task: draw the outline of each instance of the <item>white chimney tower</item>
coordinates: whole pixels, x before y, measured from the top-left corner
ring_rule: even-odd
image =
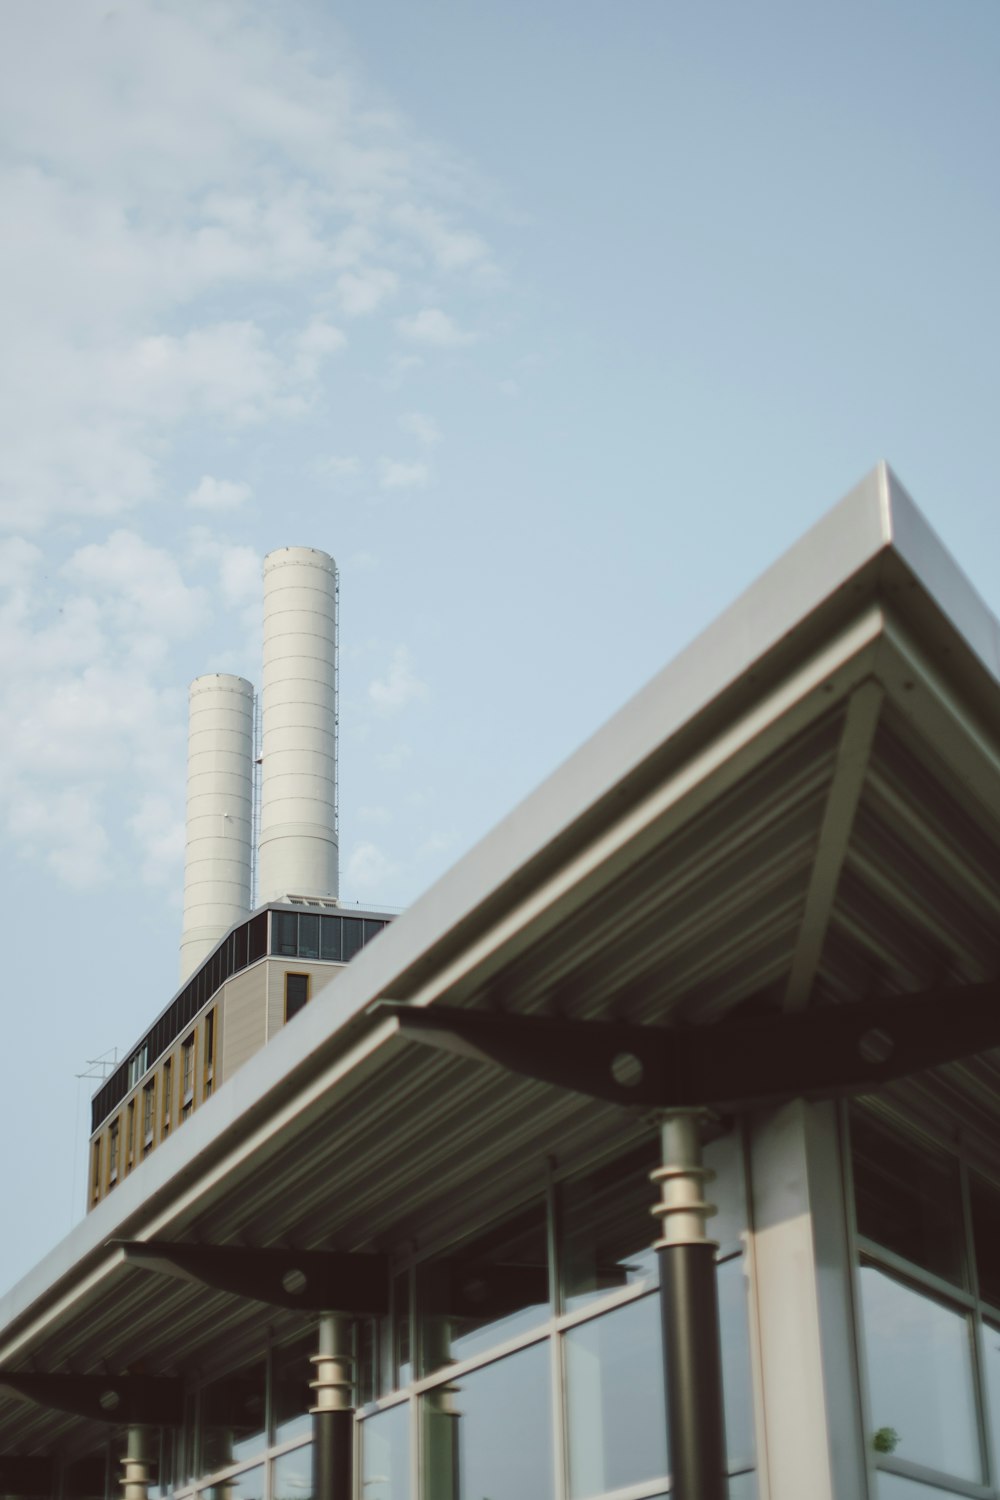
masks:
[[[337,570],[332,556],[314,549],[289,547],[272,552],[264,560],[264,604],[261,808],[257,903],[264,904],[297,893],[336,899],[338,888],[337,759]]]
[[[182,983],[196,970],[230,926],[246,917],[250,911],[251,885],[254,687],[241,677],[224,674],[209,674],[195,679],[190,686],[184,903],[180,966]]]

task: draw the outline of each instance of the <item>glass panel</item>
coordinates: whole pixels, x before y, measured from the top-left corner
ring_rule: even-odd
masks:
[[[947,1491],[933,1485],[928,1485],[906,1477],[883,1471],[877,1474],[877,1500],[955,1500],[955,1491]]]
[[[201,1493],[208,1496],[210,1500],[264,1500],[264,1466],[260,1465],[227,1479],[222,1483],[211,1487]]]
[[[342,956],[345,962],[349,961],[361,948],[363,941],[363,920],[356,918],[344,918],[342,936],[343,949]]]
[[[748,1318],[748,1287],[742,1257],[735,1257],[717,1266],[717,1279],[724,1390],[725,1424],[728,1457],[731,1465],[753,1462],[755,1455],[753,1400]]]
[[[755,1472],[744,1472],[744,1473],[730,1477],[728,1484],[728,1500],[757,1500],[758,1492]]]
[[[410,1294],[410,1277],[408,1272],[404,1272],[393,1279],[394,1337],[394,1370],[397,1388],[407,1385],[413,1376],[411,1341]]]
[[[321,921],[321,958],[330,961],[341,961],[342,953],[342,945],[341,941],[342,927],[341,918],[333,916],[322,916]]]
[[[363,925],[364,943],[366,944],[375,938],[382,930],[385,925],[385,922],[365,919]]]
[[[574,1500],[666,1475],[667,1468],[659,1300],[651,1295],[571,1329],[564,1337],[569,1439],[570,1492]]]
[[[1000,1463],[1000,1330],[988,1323],[982,1325],[982,1338],[983,1360],[985,1371],[989,1421],[993,1439],[993,1452]]]
[[[976,1419],[969,1330],[966,1317],[868,1264],[860,1269],[866,1355],[871,1405],[871,1440],[878,1450],[969,1479],[982,1478]]]
[[[238,1374],[228,1376],[205,1387],[201,1393],[201,1451],[200,1474],[208,1474],[263,1450],[265,1443],[265,1367],[263,1361]]]
[[[744,1165],[743,1143],[738,1131],[732,1130],[725,1135],[707,1144],[703,1153],[704,1164],[716,1174],[707,1184],[707,1198],[717,1207],[717,1214],[708,1220],[708,1232],[711,1238],[718,1241],[722,1252],[742,1248],[742,1236],[747,1228],[746,1185]]]
[[[441,1259],[417,1268],[417,1290],[423,1373],[432,1373],[451,1360],[463,1360],[541,1324],[549,1315],[545,1211],[540,1204],[499,1225]]]
[[[975,1255],[980,1295],[986,1301],[1000,1308],[1000,1190],[985,1180],[972,1175],[970,1179],[970,1189]]]
[[[268,913],[264,912],[253,918],[248,925],[249,937],[249,962],[252,963],[264,956],[267,950]]]
[[[308,1444],[281,1456],[272,1463],[272,1500],[312,1500],[312,1447]]]
[[[648,1175],[659,1163],[659,1145],[655,1137],[624,1157],[613,1160],[584,1175],[567,1180],[560,1189],[558,1201],[564,1309],[573,1310],[624,1285],[640,1282],[655,1286],[657,1279],[656,1253],[651,1247],[657,1231],[650,1210],[657,1196]]]
[[[409,1474],[409,1401],[365,1419],[361,1424],[361,1446],[362,1492],[365,1500],[409,1500],[410,1493]]]
[[[428,1394],[421,1400],[424,1425],[424,1492],[438,1500],[551,1500],[553,1492],[552,1429],[550,1407],[549,1343],[545,1341],[475,1371]]]
[[[299,957],[315,959],[319,957],[319,929],[320,919],[318,914],[304,913],[299,916],[298,947]]]
[[[309,1357],[316,1352],[318,1335],[310,1335],[276,1351],[274,1358],[274,1382],[272,1399],[274,1407],[275,1441],[282,1442],[300,1436],[308,1436],[311,1432],[311,1418],[308,1413],[313,1401],[309,1383],[314,1372]]]
[[[965,1284],[962,1225],[962,1211],[957,1161],[901,1139],[862,1116],[851,1115],[851,1139],[858,1232],[908,1260],[957,1284]]]
[[[272,952],[284,956],[296,956],[297,946],[297,931],[298,917],[296,913],[288,912],[272,912]]]

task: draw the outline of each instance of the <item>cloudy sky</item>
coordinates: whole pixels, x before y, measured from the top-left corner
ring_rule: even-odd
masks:
[[[414,898],[883,455],[995,609],[1000,609],[998,482],[1000,8],[981,0],[535,0],[335,0],[289,0],[9,0],[0,51],[3,337],[0,347],[0,828],[9,979],[0,1098],[15,1210],[0,1256],[6,1286],[82,1216],[89,1060],[130,1043],[173,993],[179,940],[186,689],[195,674],[224,669],[259,679],[260,558],[275,545],[313,544],[337,555],[342,583],[342,859],[345,898],[401,906]]]

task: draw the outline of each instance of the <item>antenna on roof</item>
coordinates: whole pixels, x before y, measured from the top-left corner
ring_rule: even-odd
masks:
[[[114,1047],[95,1058],[86,1060],[86,1067],[84,1071],[74,1075],[79,1079],[94,1079],[104,1082],[114,1071],[118,1062],[118,1047]]]

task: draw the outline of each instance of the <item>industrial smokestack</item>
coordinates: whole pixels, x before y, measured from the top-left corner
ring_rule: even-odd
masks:
[[[251,886],[254,687],[241,677],[211,673],[193,680],[190,689],[183,933],[181,940],[181,983],[191,975],[231,925],[246,917],[250,911]]]
[[[264,561],[264,621],[262,715],[262,764],[258,902],[262,904],[296,893],[335,898],[338,892],[337,762],[337,572],[333,557],[311,548],[283,548],[269,554]]]

